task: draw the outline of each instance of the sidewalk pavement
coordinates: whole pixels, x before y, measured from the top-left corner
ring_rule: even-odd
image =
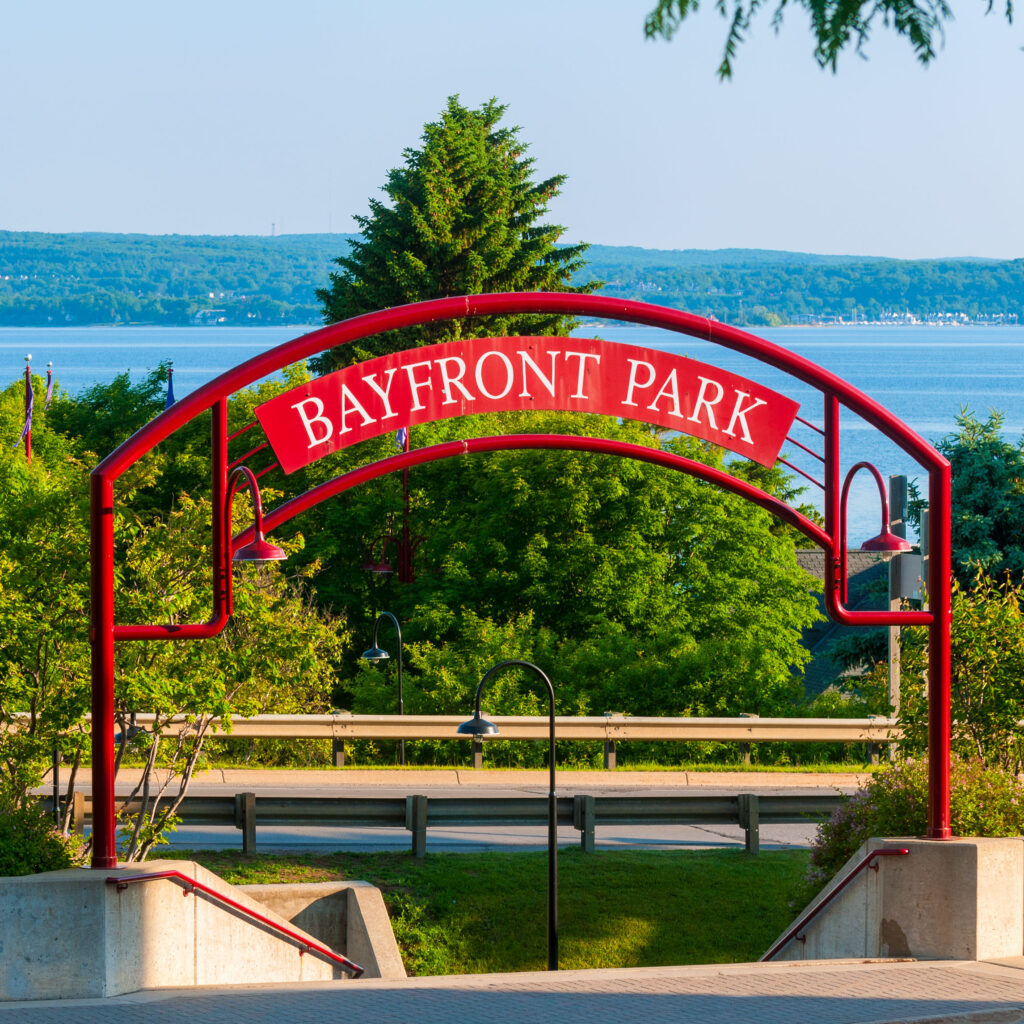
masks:
[[[485,1021],[489,1024],[592,1024],[602,1021],[642,1022],[646,1024],[871,1024],[909,1022],[936,1024],[1022,1024],[1024,1020],[1024,957],[992,962],[837,961],[598,970],[358,981],[144,992],[106,999],[0,1004],[0,1024],[136,1024],[141,1018],[149,1024],[223,1024],[226,1020],[254,1024],[336,1024],[340,1020],[374,1024],[443,1024],[458,1020]]]

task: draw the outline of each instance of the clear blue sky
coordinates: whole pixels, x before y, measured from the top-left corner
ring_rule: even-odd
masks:
[[[877,30],[865,61],[848,54],[835,77],[814,65],[805,14],[792,9],[778,39],[763,15],[738,59],[736,80],[722,84],[714,76],[726,25],[706,0],[697,19],[671,43],[644,41],[641,25],[652,0],[394,0],[378,4],[357,0],[179,0],[172,4],[54,1],[6,4],[0,38],[0,228],[16,230],[247,234],[347,231],[401,155],[454,92],[473,106],[494,95],[509,105],[508,121],[521,125],[541,174],[564,172],[570,177],[549,218],[568,227],[564,239],[661,248],[749,247],[907,257],[1024,255],[1024,139],[1018,111],[1024,84],[1024,33],[997,14],[983,17],[983,0],[961,0],[943,52],[929,70],[919,67],[907,46]]]

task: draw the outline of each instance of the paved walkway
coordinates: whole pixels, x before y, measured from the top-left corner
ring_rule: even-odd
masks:
[[[902,1022],[970,1022],[974,1024],[1022,1024],[1024,1020],[1024,958],[988,963],[942,962],[820,962],[816,964],[734,965],[464,976],[443,978],[258,986],[242,989],[163,990],[100,1000],[0,1004],[0,1024],[182,1024],[225,1024],[338,1024],[339,1020],[371,1024],[445,1024],[460,1020],[505,1024],[597,1024],[603,1021],[686,1024],[870,1024]]]

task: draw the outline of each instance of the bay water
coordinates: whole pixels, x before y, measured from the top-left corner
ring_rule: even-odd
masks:
[[[1005,413],[1004,434],[1015,441],[1024,433],[1024,326],[861,325],[754,329],[755,334],[802,355],[859,388],[933,443],[956,429],[956,415],[965,407],[983,417],[992,409]],[[71,395],[124,371],[140,380],[162,360],[173,360],[175,394],[179,398],[248,358],[307,332],[310,327],[116,327],[0,328],[0,382],[14,380],[24,371],[24,355],[31,352],[33,372],[43,377],[50,361],[59,386]],[[819,393],[769,366],[716,345],[670,332],[639,325],[586,324],[576,334],[677,352],[755,380],[798,401],[802,418],[822,426],[822,405]],[[901,473],[925,486],[924,473],[900,449],[856,417],[844,412],[840,422],[843,470],[858,461],[871,461],[885,475]],[[876,488],[867,473],[859,473],[850,492],[850,541],[854,544],[878,531],[879,509]],[[793,464],[820,480],[821,464],[795,447],[786,447]],[[820,453],[822,438],[798,426],[791,436]],[[821,509],[820,490],[809,482],[803,499]]]

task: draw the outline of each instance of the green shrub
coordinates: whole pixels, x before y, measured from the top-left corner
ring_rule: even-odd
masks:
[[[52,819],[35,804],[0,814],[0,877],[20,876],[71,867],[83,861],[82,841],[79,837],[62,833],[54,827]]]
[[[927,829],[928,807],[928,762],[923,759],[903,762],[884,767],[873,777],[866,787],[845,800],[829,819],[819,826],[806,875],[791,903],[797,911],[809,902],[869,837],[923,836]],[[962,759],[954,757],[951,766],[951,823],[954,836],[1014,837],[1024,834],[1024,782],[1003,768],[985,765],[980,759]]]

